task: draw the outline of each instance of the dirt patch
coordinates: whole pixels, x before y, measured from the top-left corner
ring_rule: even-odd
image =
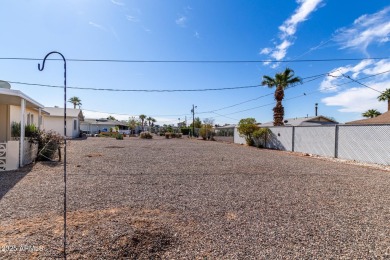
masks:
[[[112,258],[128,258],[132,259],[147,258],[159,259],[167,249],[173,247],[178,240],[171,228],[167,228],[164,219],[172,219],[172,215],[157,210],[122,208],[113,208],[101,210],[68,212],[67,221],[68,247],[67,254],[69,259],[94,258],[101,256]],[[0,250],[0,259],[20,257],[63,257],[63,216],[52,213],[34,218],[18,220],[7,223],[0,228],[0,247],[6,249],[8,246],[10,250]],[[29,250],[20,250],[28,244]]]
[[[126,147],[123,146],[108,146],[104,148],[115,149],[121,149]]]

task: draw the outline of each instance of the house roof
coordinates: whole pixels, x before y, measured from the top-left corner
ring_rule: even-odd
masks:
[[[329,125],[338,124],[338,122],[334,120],[324,116],[320,115],[320,116],[305,117],[297,118],[293,118],[285,119],[285,126],[308,126],[325,125]],[[260,125],[263,127],[264,126],[273,126],[273,122],[268,122]]]
[[[103,119],[99,119],[85,118],[83,124],[104,125],[106,125],[106,126],[110,125],[115,126],[127,126],[129,125],[125,123],[120,121],[114,120]]]
[[[28,96],[22,92],[18,90],[14,90],[5,88],[0,88],[0,103],[3,104],[19,106],[21,105],[21,99],[25,99],[26,101],[26,107],[31,108],[36,108],[36,109],[40,108],[44,108],[44,106],[38,102]]]
[[[218,130],[229,129],[233,129],[237,126],[235,124],[231,124],[229,125],[214,127],[214,128]]]
[[[58,117],[63,117],[64,115],[64,108],[52,107],[46,107],[43,109],[51,115],[49,116]],[[67,117],[79,117],[80,114],[80,112],[82,116],[82,112],[80,109],[76,109],[68,108],[66,110]]]
[[[354,121],[346,122],[346,124],[390,124],[390,111],[388,111],[376,117],[372,118],[365,119],[359,120]]]

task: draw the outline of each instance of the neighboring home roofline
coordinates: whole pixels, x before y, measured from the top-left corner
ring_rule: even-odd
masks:
[[[93,118],[85,118],[84,120],[84,124],[90,124],[111,125],[115,126],[117,125],[123,126],[127,126],[129,125],[125,123],[117,120],[102,119],[102,118],[97,119]]]
[[[44,108],[45,112],[48,112],[51,117],[63,117],[64,115],[64,108],[54,107],[46,107]],[[81,114],[82,118],[83,116],[83,114],[81,109],[66,108],[67,117],[79,117],[81,112]]]
[[[320,125],[321,122],[323,122],[325,126],[328,120],[328,123],[331,124],[336,124],[340,123],[330,118],[325,116],[320,115],[318,116],[304,117],[288,118],[283,121],[287,121],[285,124],[285,126],[298,126],[312,124],[316,124]],[[261,125],[262,126],[273,126],[273,121],[269,122],[267,122]],[[325,119],[326,121],[320,121],[317,119],[321,119],[321,118]]]
[[[372,118],[357,120],[344,123],[346,124],[352,125],[355,124],[360,124],[358,125],[365,124],[390,124],[390,111],[388,111],[376,117]]]

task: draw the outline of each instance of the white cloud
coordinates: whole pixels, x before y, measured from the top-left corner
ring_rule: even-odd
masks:
[[[125,4],[116,0],[111,0],[112,3],[119,6],[124,6]]]
[[[334,76],[339,76],[342,74],[352,74],[358,82],[364,83],[367,87],[359,85],[358,86],[343,90],[332,96],[327,97],[321,100],[326,106],[337,106],[342,107],[338,110],[341,112],[357,112],[361,113],[366,111],[369,109],[377,109],[382,112],[386,111],[387,106],[387,102],[378,102],[377,97],[381,94],[376,91],[384,91],[385,89],[390,87],[390,73],[385,73],[382,72],[390,71],[390,59],[386,59],[375,62],[371,60],[365,60],[354,66],[349,65],[344,67],[340,67],[334,70],[335,71],[330,74]],[[349,82],[343,77],[327,77],[321,84],[320,89],[322,92],[331,91],[339,91],[341,87],[336,84]],[[362,77],[377,75],[379,72],[383,74],[369,78],[371,81],[364,81],[356,79],[359,74]],[[359,83],[351,83],[355,86]]]
[[[181,27],[186,27],[187,17],[185,16],[181,16],[175,20],[176,24]]]
[[[135,17],[130,15],[126,15],[126,19],[129,21],[134,22],[138,22],[139,20]]]
[[[345,77],[342,76],[345,75],[351,72],[352,74],[352,78],[357,78],[358,75],[362,73],[366,74],[368,73],[364,73],[364,69],[374,63],[372,60],[364,60],[354,66],[348,65],[343,67],[339,67],[333,70],[333,72],[329,73],[329,76],[327,77],[321,82],[320,87],[320,91],[323,92],[335,92],[339,90],[340,88],[339,84],[340,84],[346,81]]]
[[[108,30],[103,26],[96,23],[90,21],[89,24],[90,25],[101,30],[106,31]]]
[[[268,55],[269,54],[273,51],[272,50],[271,48],[264,48],[258,53]]]
[[[302,23],[308,19],[309,15],[317,9],[322,0],[296,0],[299,5],[292,16],[285,20],[283,24],[279,27],[280,33],[279,39],[282,43],[275,43],[275,48],[273,49],[269,48],[265,48],[259,53],[265,55],[269,55],[273,58],[279,61],[283,59],[287,55],[287,51],[289,47],[293,44],[294,40],[294,36],[296,32],[298,24]]]
[[[195,30],[194,36],[195,38],[200,39],[200,34],[196,31]]]
[[[341,92],[334,96],[327,97],[321,100],[325,105],[330,106],[337,106],[342,107],[338,110],[341,112],[357,112],[361,113],[366,111],[369,109],[376,109],[382,112],[385,112],[387,107],[387,103],[378,101],[377,97],[381,94],[368,88],[362,87],[357,88],[351,88]],[[390,80],[374,84],[370,84],[370,86],[380,91],[384,90],[390,85]]]
[[[353,24],[349,27],[345,27],[337,30],[335,35],[334,40],[339,43],[342,49],[357,49],[365,53],[369,45],[375,43],[382,44],[389,41],[390,31],[390,6],[378,12],[370,15],[366,14],[361,16],[355,20]]]
[[[321,0],[298,0],[297,3],[301,4],[295,11],[295,13],[280,26],[279,29],[282,33],[282,39],[285,39],[286,37],[294,35],[296,33],[296,29],[298,24],[305,21],[310,14],[317,9],[317,6],[323,1]]]

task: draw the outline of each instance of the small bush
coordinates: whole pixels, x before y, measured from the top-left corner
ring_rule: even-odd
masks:
[[[116,137],[117,140],[123,140],[123,134],[118,134]]]
[[[182,138],[183,134],[184,133],[177,133],[176,136],[176,138]]]
[[[151,133],[147,131],[143,132],[140,133],[140,138],[143,139],[152,139],[153,137]]]
[[[190,133],[190,128],[182,128],[180,129],[182,134],[183,135],[189,135]]]
[[[60,150],[61,146],[63,143],[64,139],[61,135],[57,133],[52,131],[46,132],[43,130],[38,132],[37,136],[35,137],[37,142],[38,142],[38,151],[39,149],[37,160],[43,160],[43,161],[55,159],[54,158],[58,150],[59,160],[61,160]]]
[[[171,133],[172,134],[173,133],[167,132],[165,134],[165,138],[168,139],[172,137]]]

